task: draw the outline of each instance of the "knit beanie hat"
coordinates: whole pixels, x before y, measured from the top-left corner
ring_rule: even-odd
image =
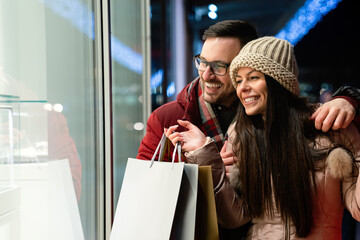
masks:
[[[236,78],[239,68],[244,67],[249,67],[261,72],[272,77],[284,87],[292,93],[298,96],[299,94],[299,87],[297,79],[298,75],[298,69],[292,46],[288,41],[272,37],[262,37],[249,42],[243,47],[237,57],[235,57],[230,66],[230,77],[235,87]]]

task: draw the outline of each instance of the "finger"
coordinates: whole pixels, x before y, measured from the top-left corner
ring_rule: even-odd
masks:
[[[337,130],[341,128],[344,124],[346,117],[346,113],[340,112],[337,116],[332,125],[331,129],[333,130]]]
[[[167,128],[164,128],[164,132],[166,137],[169,137],[170,133],[169,135],[168,130]]]
[[[232,157],[228,158],[223,158],[224,165],[226,166],[230,166],[234,164],[234,158]]]
[[[332,126],[335,120],[338,115],[338,110],[334,111],[330,111],[327,115],[325,119],[323,121],[321,129],[323,132],[327,132]]]
[[[233,152],[232,151],[228,151],[226,152],[220,153],[220,155],[224,160],[224,158],[233,157]]]
[[[225,171],[228,177],[230,176],[231,170],[230,172],[231,168],[230,166],[225,166]]]
[[[220,152],[220,154],[227,152],[226,151],[227,145],[227,141],[225,141],[223,146]]]
[[[173,125],[175,126],[171,126],[168,128],[164,128],[164,130],[166,137],[170,138],[168,137],[177,129],[178,125]]]
[[[176,122],[180,123],[178,124],[185,128],[191,130],[189,129],[193,128],[194,125],[188,121],[184,120],[179,120]]]
[[[328,113],[328,109],[327,109],[321,108],[323,109],[319,109],[319,111],[316,116],[314,120],[315,128],[319,130],[322,128],[323,122],[326,117],[327,117]]]
[[[173,132],[177,129],[179,125],[173,125],[172,127],[171,125],[168,129],[168,130]]]
[[[310,120],[315,120],[315,119],[321,110],[321,107],[319,108],[311,115]]]
[[[175,138],[179,138],[183,139],[183,137],[179,132],[175,132],[171,134],[170,134],[169,138],[171,141]]]
[[[347,114],[347,115],[341,128],[347,128],[354,119],[355,118],[355,114]]]
[[[169,138],[169,136],[174,132],[168,129],[170,128],[164,128],[164,132],[166,137]]]
[[[179,133],[175,133],[171,135],[170,136],[169,138],[170,140],[175,147],[176,143],[180,142],[180,144],[183,144],[183,139],[180,135],[176,135]]]

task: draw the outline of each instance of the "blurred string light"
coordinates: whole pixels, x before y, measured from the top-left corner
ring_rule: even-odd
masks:
[[[58,103],[53,105],[53,110],[56,112],[62,112],[63,110],[63,105]]]
[[[138,74],[142,74],[143,64],[142,54],[136,52],[129,47],[127,46],[115,37],[111,35],[111,53],[112,57],[115,61]]]
[[[208,7],[209,11],[216,12],[218,9],[216,5],[214,4],[210,4]]]
[[[37,0],[42,3],[43,3],[56,14],[66,19],[70,22],[81,32],[94,41],[94,14],[90,11],[86,5],[82,3],[78,0]],[[118,63],[131,70],[141,75],[143,67],[143,60],[141,54],[133,50],[127,46],[115,37],[111,35],[111,50],[112,58]],[[163,78],[163,70],[158,70],[151,78],[150,82],[151,88],[155,88],[161,85]],[[210,9],[214,9],[213,7]]]
[[[156,88],[160,86],[163,80],[163,70],[161,69],[156,72],[156,73],[152,75],[150,83],[151,90],[152,89]]]
[[[55,13],[60,16],[72,23],[77,29],[91,39],[94,40],[94,13],[89,10],[88,7],[79,0],[37,0],[42,3],[43,3]],[[115,61],[138,74],[142,74],[143,64],[143,60],[141,54],[133,50],[127,46],[115,37],[111,35],[111,51],[112,57]]]
[[[175,91],[175,83],[173,82],[171,82],[168,87],[166,93],[168,98],[169,97],[170,97],[174,95]]]
[[[140,131],[144,129],[144,124],[141,122],[136,122],[133,127],[134,127],[135,130]]]
[[[214,20],[215,19],[216,19],[218,15],[216,14],[218,13],[216,13],[218,9],[216,5],[215,4],[211,4],[209,5],[208,6],[209,11],[208,13],[208,17]]]
[[[288,22],[284,28],[280,30],[276,37],[284,39],[289,41],[292,45],[296,45],[309,31],[311,29],[329,12],[337,7],[337,4],[342,0],[307,0],[304,5],[304,6],[299,9],[296,13],[294,17]]]
[[[49,103],[45,103],[43,106],[43,109],[47,111],[49,111],[62,112],[64,108],[62,104],[58,103],[57,103],[53,105]]]

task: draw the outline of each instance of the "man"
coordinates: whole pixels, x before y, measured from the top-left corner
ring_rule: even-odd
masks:
[[[150,116],[147,123],[147,132],[140,145],[137,158],[149,160],[153,155],[163,133],[164,129],[177,124],[177,119],[187,120],[194,124],[208,136],[212,137],[215,141],[217,145],[225,164],[229,166],[233,164],[233,157],[232,152],[226,152],[225,135],[230,124],[235,116],[239,102],[229,76],[228,68],[231,62],[237,55],[242,47],[248,42],[258,37],[256,30],[253,26],[246,22],[237,20],[229,20],[215,23],[205,31],[203,36],[204,44],[200,55],[194,57],[194,63],[198,70],[199,76],[184,88],[177,96],[177,100],[163,105],[154,111]],[[347,127],[353,119],[355,115],[355,109],[346,99],[338,98],[321,106],[313,117],[317,128],[326,131],[335,123],[334,128]],[[219,227],[220,233],[220,239],[241,239],[247,229],[243,228],[230,230]],[[165,155],[164,160],[167,161],[172,155],[173,147],[171,143],[171,152]],[[180,127],[176,130],[181,131]]]
[[[199,76],[182,90],[177,97],[177,100],[163,105],[154,111],[150,116],[147,125],[147,133],[141,143],[137,158],[150,160],[164,131],[164,127],[168,127],[175,124],[178,119],[187,119],[204,131],[207,135],[215,138],[220,149],[222,145],[227,128],[236,114],[237,105],[239,104],[235,91],[231,83],[228,71],[228,67],[232,60],[246,43],[258,37],[256,30],[252,25],[242,21],[232,20],[217,23],[205,31],[203,38],[205,41],[200,55],[194,58],[196,65],[199,70]]]

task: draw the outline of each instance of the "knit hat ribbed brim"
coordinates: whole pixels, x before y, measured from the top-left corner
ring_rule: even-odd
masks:
[[[249,67],[261,72],[272,77],[284,87],[292,93],[299,96],[299,86],[297,78],[298,76],[298,69],[292,46],[288,41],[272,37],[263,37],[249,42],[243,47],[237,57],[232,62],[230,68],[230,75],[232,82],[235,86],[237,71],[242,67]]]

